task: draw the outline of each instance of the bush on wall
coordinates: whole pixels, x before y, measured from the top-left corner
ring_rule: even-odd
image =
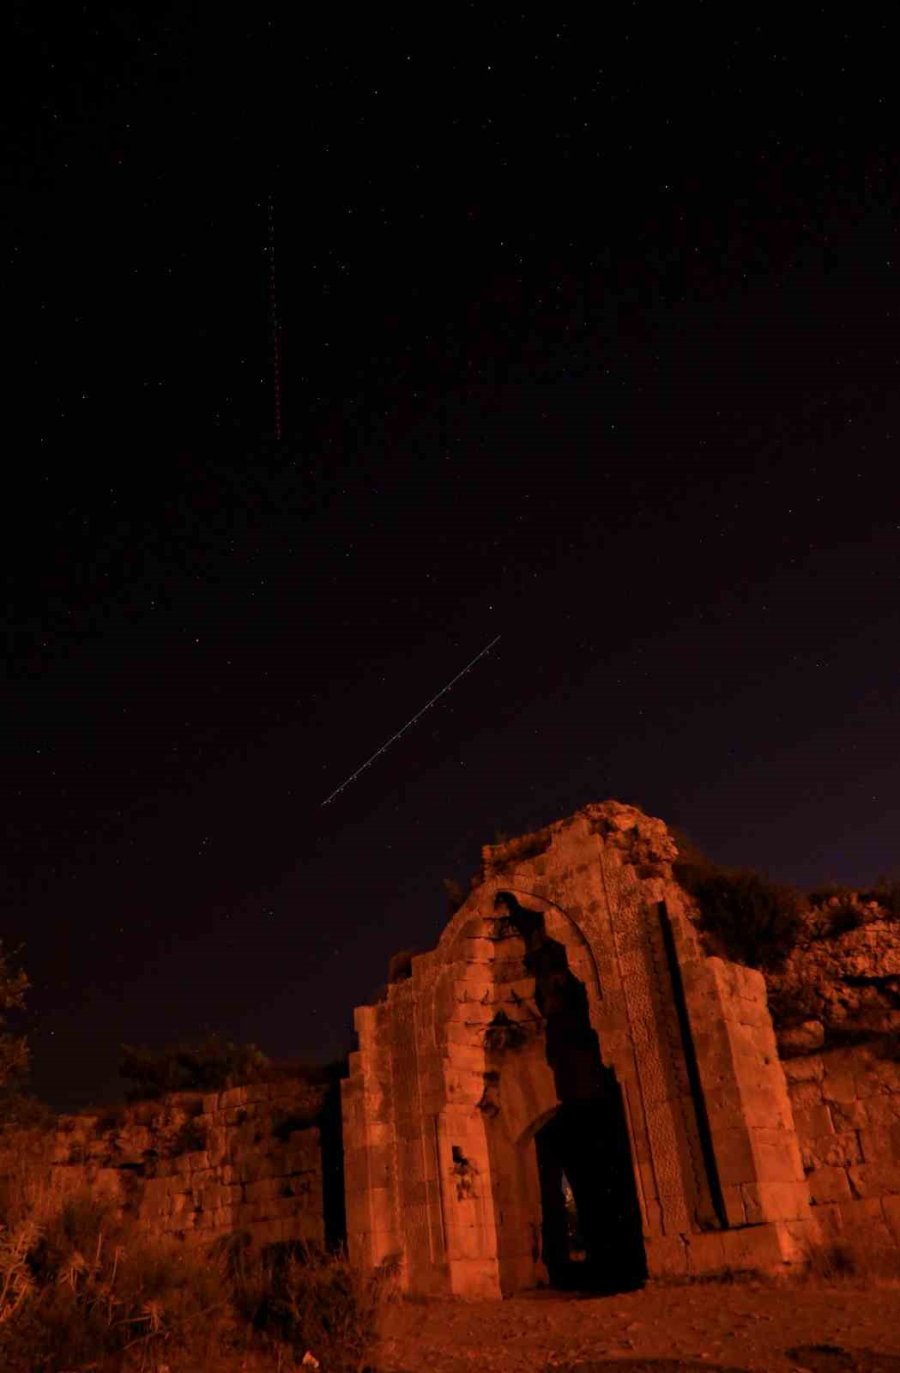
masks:
[[[676,878],[697,904],[701,926],[714,951],[732,960],[759,969],[770,969],[782,962],[795,946],[804,927],[804,904],[800,893],[793,888],[772,882],[755,871],[720,868],[710,862],[693,859],[676,861],[674,868]]]

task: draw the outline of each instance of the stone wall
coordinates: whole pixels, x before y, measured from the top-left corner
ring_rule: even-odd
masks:
[[[799,942],[782,965],[767,972],[768,990],[784,1048],[790,1053],[799,1048],[817,1048],[850,1037],[861,1039],[900,1033],[900,912],[891,914],[875,899],[865,900],[850,892],[822,907],[807,909]],[[857,923],[844,930],[829,928],[841,918]]]
[[[814,1214],[819,1222],[824,1243],[845,1246],[867,1261],[900,1246],[900,1065],[894,1040],[887,1039],[795,1057],[784,1064]]]
[[[682,972],[688,987],[698,975],[706,978],[706,990],[694,999],[695,1038],[705,1067],[702,1087],[728,1224],[717,1234],[704,1236],[698,1245],[721,1255],[721,1267],[743,1267],[748,1258],[765,1261],[765,1254],[751,1228],[767,1221],[779,1222],[790,1231],[790,1223],[810,1221],[810,1198],[804,1175],[795,1118],[767,1004],[765,979],[758,971],[713,957],[687,963]]]
[[[14,1206],[33,1200],[39,1209],[84,1192],[138,1219],[150,1232],[204,1244],[234,1233],[246,1233],[256,1245],[293,1240],[320,1244],[326,1239],[322,1142],[324,1090],[296,1080],[237,1087],[217,1093],[182,1094],[91,1115],[63,1116],[51,1132],[0,1134],[0,1187]]]

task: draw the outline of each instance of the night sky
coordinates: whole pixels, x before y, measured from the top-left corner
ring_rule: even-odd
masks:
[[[448,915],[442,879],[470,877],[482,846],[616,796],[682,826],[715,857],[802,884],[898,873],[900,266],[895,41],[871,7],[602,6],[458,7],[358,11],[178,4],[49,7],[15,0],[4,44],[2,311],[9,354],[4,401],[3,941],[18,946],[34,984],[27,1017],[37,1090],[62,1107],[114,1096],[119,1045],[224,1032],[281,1057],[329,1058],[352,1046],[351,1008],[377,991],[395,949],[431,947]],[[284,429],[275,441],[267,246],[269,197],[274,210]],[[332,803],[320,802],[498,635],[492,650]]]

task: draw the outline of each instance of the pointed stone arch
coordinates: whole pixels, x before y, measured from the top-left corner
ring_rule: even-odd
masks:
[[[547,1280],[541,1253],[541,1204],[535,1138],[568,1099],[579,1097],[578,1074],[591,1072],[589,1036],[596,1038],[600,1067],[620,1097],[646,1264],[651,1274],[774,1266],[796,1255],[809,1227],[808,1199],[790,1107],[759,974],[702,954],[685,897],[671,876],[674,847],[663,824],[630,807],[610,802],[590,807],[540,833],[484,850],[482,881],[452,918],[434,951],[413,958],[411,979],[389,987],[387,1002],[355,1012],[359,1043],[344,1090],[348,1236],[352,1257],[366,1267],[397,1254],[408,1290],[496,1296]],[[535,975],[541,946],[557,964],[546,987],[568,985],[574,1001],[555,1025]],[[512,896],[523,914],[518,926],[494,909],[498,892]],[[580,1058],[565,1037],[583,1040]]]

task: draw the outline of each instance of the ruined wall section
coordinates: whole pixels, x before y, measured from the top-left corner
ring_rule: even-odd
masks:
[[[797,1257],[812,1235],[807,1192],[789,1097],[759,974],[704,956],[690,901],[671,876],[676,849],[664,825],[629,806],[607,801],[521,839],[484,849],[481,882],[450,922],[434,952],[413,959],[411,980],[390,986],[386,1003],[356,1011],[360,1045],[344,1088],[348,1238],[352,1258],[369,1267],[396,1255],[407,1290],[495,1296],[540,1281],[540,1201],[533,1138],[559,1104],[546,1056],[545,1031],[521,940],[495,916],[495,896],[504,891],[543,921],[547,937],[564,947],[568,966],[583,987],[602,1059],[622,1090],[649,1269],[654,1274],[701,1273],[729,1267],[772,1267]]]
[[[840,891],[809,901],[797,944],[783,961],[765,974],[777,1028],[779,1051],[786,1071],[812,1209],[827,1249],[848,1252],[852,1260],[896,1270],[900,1245],[900,910],[897,886],[883,885],[867,893]]]
[[[825,1244],[848,1249],[852,1255],[868,1263],[886,1256],[900,1247],[900,1058],[895,1041],[889,1039],[794,1057],[785,1064],[807,1183]]]
[[[496,915],[498,893],[508,893],[561,948],[584,994],[602,1060],[622,1091],[649,1270],[655,1275],[777,1268],[832,1242],[895,1252],[900,1244],[900,926],[883,899],[826,905],[789,959],[766,975],[706,954],[695,903],[673,878],[674,845],[663,824],[628,806],[606,801],[528,836],[484,849],[480,884],[450,922],[434,952],[413,959],[411,980],[391,987],[385,1004],[357,1012],[360,1046],[345,1093],[350,1250],[366,1266],[399,1254],[410,1290],[496,1295],[540,1280],[540,1184],[536,1178],[534,1137],[559,1106],[527,945]],[[776,1039],[770,1002],[781,1019]]]
[[[619,802],[604,802],[511,845],[485,851],[485,876],[518,891],[553,900],[579,929],[595,963],[598,991],[592,1011],[604,1061],[613,1067],[624,1091],[651,1272],[706,1272],[724,1268],[771,1267],[801,1258],[815,1238],[787,1085],[779,1059],[762,976],[752,970],[704,954],[691,901],[671,876],[676,847],[663,823]],[[677,1019],[674,978],[680,980],[691,1044],[686,1045]],[[703,1101],[691,1091],[686,1054],[693,1049]],[[666,958],[661,921],[669,923],[673,958]],[[718,1217],[712,1190],[721,1194]],[[532,851],[542,841],[545,853]]]
[[[787,1080],[779,1058],[762,975],[752,969],[713,957],[684,960],[682,970],[690,1011],[708,1121],[727,1226],[719,1235],[704,1235],[692,1242],[692,1266],[698,1271],[715,1268],[768,1268],[782,1261],[801,1261],[817,1239]]]
[[[139,1220],[151,1233],[201,1244],[242,1232],[258,1245],[293,1240],[319,1244],[325,1242],[322,1145],[318,1122],[323,1104],[323,1089],[286,1081],[238,1087],[216,1093],[175,1095],[162,1100],[109,1109],[100,1115],[61,1116],[55,1130],[39,1133],[4,1132],[0,1137],[0,1188],[14,1205],[33,1203],[39,1211],[86,1193]]]
[[[676,851],[663,825],[631,809],[609,805],[587,809],[592,830],[603,840],[597,856],[594,883],[599,901],[585,912],[586,932],[597,954],[610,1011],[600,1018],[602,1051],[623,1083],[630,1121],[635,1159],[639,1172],[651,1261],[666,1271],[682,1271],[687,1263],[685,1236],[712,1223],[708,1178],[701,1160],[696,1121],[675,1012],[671,979],[662,947],[657,905],[667,901],[667,910],[677,906],[678,896],[669,879],[669,864]],[[696,956],[692,930],[686,925],[679,931],[680,959]]]
[[[525,944],[494,911],[491,900],[480,900],[478,914],[467,914],[443,952],[446,960],[437,976],[433,1003],[435,1039],[440,1057],[444,1104],[436,1123],[446,1244],[451,1290],[466,1295],[496,1295],[534,1285],[539,1244],[532,1220],[539,1206],[536,1165],[516,1147],[521,1133],[554,1110],[556,1096],[540,1038],[544,1023],[535,1002],[535,985],[525,966]],[[503,1072],[510,1059],[516,1065],[512,1073]]]
[[[395,1148],[393,1070],[391,1047],[391,1013],[386,1003],[356,1008],[354,1022],[360,1048],[350,1055],[350,1077],[341,1083],[344,1148],[345,1200],[348,1242],[356,1264],[368,1271],[387,1259],[402,1253],[403,1245],[399,1230],[400,1209]]]
[[[850,1037],[860,1038],[900,1034],[900,911],[888,912],[882,903],[849,893],[806,911],[801,937],[782,964],[766,972],[770,998],[784,1048],[788,1054],[799,1048],[831,1047]]]

